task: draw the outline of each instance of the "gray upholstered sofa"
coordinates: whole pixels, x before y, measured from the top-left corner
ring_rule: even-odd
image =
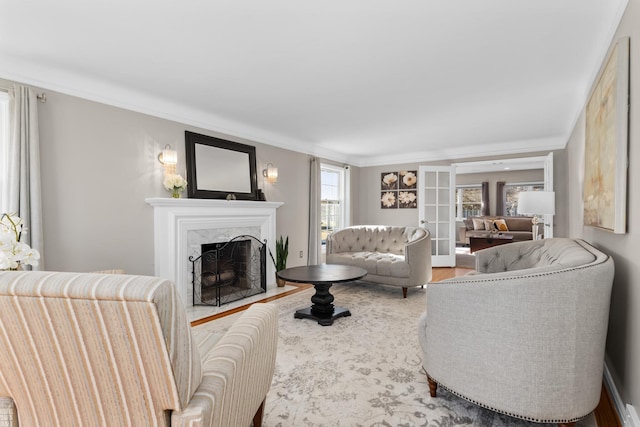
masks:
[[[364,268],[368,273],[364,280],[377,283],[402,287],[405,299],[408,287],[422,286],[431,280],[431,239],[428,231],[424,229],[415,227],[387,226],[370,226],[362,225],[344,228],[328,236],[326,250],[326,264],[335,264],[352,265]]]
[[[487,237],[489,234],[487,227],[490,227],[491,221],[498,219],[503,219],[506,224],[507,230],[498,230],[508,235],[512,235],[515,242],[533,239],[532,226],[532,217],[527,217],[519,216],[515,217],[503,216],[481,216],[479,217],[469,217],[464,220],[464,225],[459,228],[459,241],[464,244],[469,244],[469,237]],[[544,227],[540,227],[539,232],[543,232]]]
[[[515,243],[489,248],[476,253],[477,273],[427,285],[426,311],[419,320],[418,337],[424,355],[423,366],[428,376],[432,397],[439,385],[459,396],[484,407],[512,416],[532,421],[569,425],[589,414],[598,405],[602,384],[605,342],[614,269],[613,259],[581,240],[559,238]]]

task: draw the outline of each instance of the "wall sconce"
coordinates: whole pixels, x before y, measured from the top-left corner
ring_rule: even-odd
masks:
[[[278,175],[278,168],[273,165],[272,163],[268,163],[266,169],[263,170],[263,175],[268,183],[273,184],[277,183]]]
[[[168,143],[162,152],[158,155],[158,159],[160,163],[164,166],[165,171],[165,175],[175,174],[176,170],[177,160],[177,151],[172,149]]]

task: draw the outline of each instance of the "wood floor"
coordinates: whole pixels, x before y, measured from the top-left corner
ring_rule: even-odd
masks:
[[[621,423],[616,412],[611,398],[606,388],[603,384],[600,402],[594,412],[594,414],[598,427],[622,427]],[[463,268],[450,267],[446,268],[432,268],[432,281],[434,282],[456,277],[463,276],[473,270]],[[194,326],[214,320],[221,317],[242,311],[247,309],[252,304],[248,304],[232,310],[192,322],[191,325]],[[296,289],[259,301],[260,302],[269,302],[304,290],[312,287],[312,285],[288,283],[294,285]]]

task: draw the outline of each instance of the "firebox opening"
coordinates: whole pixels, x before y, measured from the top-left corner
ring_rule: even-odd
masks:
[[[193,305],[214,305],[218,306],[261,293],[266,292],[266,276],[265,272],[266,264],[266,245],[252,236],[239,236],[227,242],[220,242],[201,245],[201,256],[195,259],[189,258],[193,265]]]

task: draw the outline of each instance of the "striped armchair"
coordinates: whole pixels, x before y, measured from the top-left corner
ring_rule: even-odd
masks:
[[[265,397],[270,386],[275,366],[277,335],[277,313],[274,305],[253,304],[219,340],[209,335],[201,344],[194,338],[173,284],[161,278],[111,274],[34,272],[0,272],[0,395],[4,408],[9,398],[14,401],[20,426],[58,425],[203,426],[239,426],[260,425]]]

